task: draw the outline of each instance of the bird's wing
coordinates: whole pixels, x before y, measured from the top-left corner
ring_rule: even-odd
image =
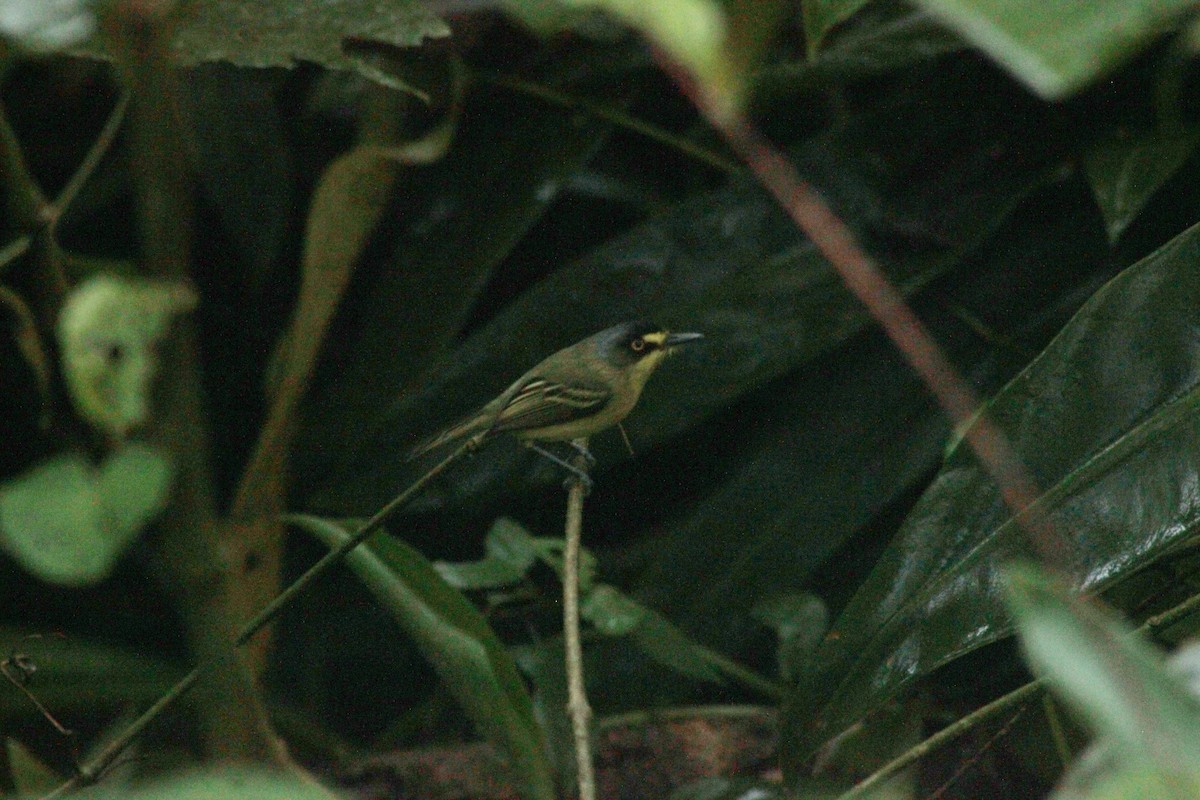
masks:
[[[591,416],[599,412],[611,399],[613,392],[599,385],[568,384],[535,376],[531,376],[514,394],[498,415],[491,429],[495,432],[533,430],[566,423]]]

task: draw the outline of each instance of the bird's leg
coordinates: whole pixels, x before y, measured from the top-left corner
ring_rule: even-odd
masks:
[[[560,466],[572,474],[574,479],[578,479],[583,486],[585,493],[590,493],[593,482],[587,472],[563,459],[532,441],[526,441],[525,445],[540,455]],[[587,452],[585,444],[582,451]]]

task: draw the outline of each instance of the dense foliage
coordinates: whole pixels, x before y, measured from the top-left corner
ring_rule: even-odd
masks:
[[[1200,521],[1200,168],[1194,4],[1164,0],[806,0],[802,2],[410,3],[202,0],[179,4],[0,1],[5,47],[0,122],[2,383],[0,470],[1,730],[10,742],[1,790],[31,792],[70,772],[94,736],[120,729],[198,660],[220,656],[236,627],[430,465],[406,456],[431,431],[487,400],[544,355],[619,321],[644,317],[707,337],[662,365],[624,429],[591,442],[598,462],[585,512],[588,691],[601,718],[637,710],[756,705],[778,709],[783,780],[762,785],[802,797],[834,796],[926,735],[1030,679],[1012,635],[1020,627],[1031,664],[1078,711],[1080,723],[1047,698],[979,723],[885,789],[896,797],[1030,797],[1049,795],[1093,730],[1127,767],[1087,781],[1076,768],[1058,797],[1140,797],[1164,775],[1197,774],[1190,745],[1162,760],[1125,723],[1155,718],[1182,740],[1198,725],[1187,695],[1144,645],[1104,646],[1129,635],[1105,613],[1075,605],[1044,575],[1006,569],[1039,553],[944,413],[813,245],[735,158],[675,80],[711,91],[718,116],[740,106],[842,218],[909,301],[1025,461],[1040,491],[1035,507],[1069,543],[1063,579],[1142,622],[1195,592],[1191,537]],[[299,761],[344,779],[365,753],[486,739],[507,756],[520,792],[539,799],[570,783],[559,601],[562,470],[511,441],[498,440],[437,478],[376,538],[289,605],[245,660],[156,724],[175,739],[139,768],[153,774],[179,758],[173,749],[271,762],[267,716]],[[214,797],[245,780],[260,797],[299,796],[273,779],[214,772],[145,797]],[[680,790],[678,797],[735,797],[768,770]],[[1182,612],[1151,631],[1166,646],[1195,632]],[[1075,657],[1096,681],[1082,688],[1061,664]]]

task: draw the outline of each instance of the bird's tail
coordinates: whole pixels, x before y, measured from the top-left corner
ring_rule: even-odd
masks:
[[[481,437],[486,436],[491,423],[487,415],[477,413],[462,420],[420,443],[411,450],[407,456],[408,460],[413,460],[431,451],[473,436]]]

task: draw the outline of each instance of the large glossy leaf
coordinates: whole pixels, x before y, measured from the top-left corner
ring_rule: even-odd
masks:
[[[1032,0],[917,0],[918,5],[932,11],[1045,98],[1059,98],[1083,87],[1153,41],[1170,22],[1194,7],[1192,0]]]
[[[625,425],[637,449],[643,450],[705,418],[750,391],[839,345],[868,324],[868,317],[822,258],[767,196],[746,181],[682,203],[668,213],[604,245],[533,287],[451,354],[433,365],[425,385],[398,399],[370,425],[354,432],[359,451],[314,500],[315,507],[363,511],[382,504],[416,472],[403,458],[419,438],[502,390],[513,378],[552,351],[625,318],[655,318],[663,324],[704,332],[708,339],[663,364]],[[1043,177],[1048,154],[1045,139],[1030,147],[991,125],[991,145],[960,149],[960,137],[977,135],[985,109],[1003,107],[1006,121],[1030,120],[1031,106],[1008,92],[964,102],[958,92],[970,73],[950,75],[928,91],[939,100],[915,92],[892,106],[875,106],[838,131],[803,145],[796,156],[807,174],[827,192],[879,251],[891,254],[886,263],[893,281],[912,293],[959,263],[962,254],[993,233],[1015,206]],[[456,467],[416,503],[426,509],[506,492],[555,479],[556,472],[509,444],[496,444]],[[603,463],[620,457],[616,439],[599,436],[592,445]]]
[[[778,592],[803,590],[819,567],[849,539],[903,497],[919,488],[940,463],[947,425],[910,368],[882,335],[872,335],[753,396],[709,423],[705,442],[730,440],[737,455],[723,470],[723,483],[668,524],[639,580],[637,594],[705,642],[732,653],[751,643],[754,627],[747,617],[755,603]],[[1075,281],[1086,280],[1105,245],[1085,196],[1059,191],[1045,193],[1015,214],[1010,224],[969,260],[965,269],[916,306],[952,359],[987,392],[1000,388],[1047,340],[1052,330],[1043,328],[1047,315],[1061,323],[1077,306]],[[1005,296],[1003,312],[994,318],[1009,338],[1003,343],[985,341],[956,316],[943,311],[948,304],[989,316],[996,296]],[[1023,288],[1018,297],[1008,296],[1013,285]],[[1055,271],[1042,266],[1057,258]]]
[[[1190,229],[1113,280],[1091,298],[1047,349],[987,405],[994,422],[1008,435],[1042,489],[1035,506],[1066,539],[1075,584],[1093,591],[1126,576],[1184,541],[1200,526],[1200,505],[1192,488],[1199,479],[1194,452],[1200,445],[1200,362],[1196,350],[1200,281],[1194,266],[1200,255],[1200,228]],[[920,676],[961,655],[1012,633],[997,577],[1000,566],[1015,557],[1032,553],[1030,542],[999,499],[994,485],[962,444],[952,452],[937,479],[915,507],[875,569],[837,621],[818,655],[818,668],[797,689],[786,712],[786,764],[793,770],[820,744]]]
[[[469,601],[445,582],[431,564],[413,548],[383,532],[351,552],[345,560],[413,640],[482,734],[509,758],[512,771],[528,800],[551,800],[555,794],[542,731],[534,717],[531,699],[512,659],[488,624]],[[350,534],[336,523],[310,516],[294,516],[290,520],[332,548],[342,544]]]

